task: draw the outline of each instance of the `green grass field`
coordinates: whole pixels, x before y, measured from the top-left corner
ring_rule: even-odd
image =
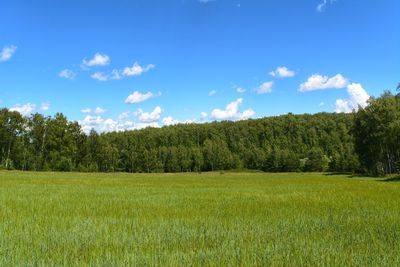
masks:
[[[215,173],[194,174],[97,174],[0,172],[0,266],[188,266],[308,266],[400,266],[400,183],[367,178],[355,178],[317,174]]]

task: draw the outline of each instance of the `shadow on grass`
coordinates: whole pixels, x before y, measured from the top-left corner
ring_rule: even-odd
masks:
[[[325,176],[331,176],[342,175],[346,175],[350,176],[353,174],[349,172],[327,172],[329,173],[324,173]]]
[[[397,177],[392,177],[381,180],[383,182],[400,182],[400,176],[395,176]]]
[[[326,176],[337,176],[335,175],[347,176],[349,178],[376,178],[378,177],[368,174],[360,174],[348,172],[332,172],[328,173],[325,173]]]

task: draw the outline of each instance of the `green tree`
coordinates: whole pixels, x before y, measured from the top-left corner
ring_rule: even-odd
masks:
[[[308,171],[312,172],[316,171],[318,172],[325,171],[328,169],[329,165],[329,160],[328,158],[323,152],[320,148],[313,148],[309,151],[308,156],[305,165],[305,170]]]
[[[355,138],[355,147],[363,167],[367,171],[374,174],[379,175],[391,174],[399,169],[398,164],[400,157],[400,110],[399,99],[389,92],[385,92],[381,97],[375,99],[371,99],[367,107],[358,111],[356,115],[353,130]]]
[[[47,118],[42,115],[38,113],[34,113],[30,118],[27,123],[29,131],[28,130],[27,136],[29,140],[30,150],[31,154],[34,155],[33,164],[32,168],[35,170],[43,170],[45,158],[47,133],[48,123],[49,118]]]
[[[23,133],[24,119],[19,112],[13,111],[9,111],[6,109],[0,109],[0,126],[1,148],[1,164],[4,168],[9,169],[13,167],[13,157],[15,156],[13,152],[14,145],[15,145],[19,136]]]

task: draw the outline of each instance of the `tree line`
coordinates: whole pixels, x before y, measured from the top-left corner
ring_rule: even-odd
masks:
[[[11,111],[5,108],[0,110],[0,168],[9,169],[43,171],[122,172],[194,172],[224,170],[259,170],[271,172],[325,171],[340,172],[367,172],[373,174],[387,174],[399,172],[400,162],[400,98],[387,92],[380,97],[370,100],[370,104],[364,109],[348,114],[325,113],[297,115],[290,114],[274,117],[234,122],[228,121],[199,124],[183,124],[159,128],[147,128],[142,130],[105,133],[100,134],[94,131],[84,134],[79,123],[70,121],[62,114],[58,113],[53,117],[46,117],[38,113],[23,118],[20,113]]]

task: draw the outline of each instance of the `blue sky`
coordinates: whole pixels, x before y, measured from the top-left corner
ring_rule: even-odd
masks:
[[[38,112],[48,115],[63,112],[69,119],[79,121],[86,131],[93,128],[103,131],[131,129],[193,121],[236,120],[291,113],[348,112],[359,105],[364,106],[370,96],[377,96],[387,89],[394,89],[400,80],[400,0],[309,0],[305,1],[293,0],[216,0],[212,1],[186,0],[84,0],[55,1],[51,0],[14,0],[1,3],[0,31],[0,105],[23,113]]]

